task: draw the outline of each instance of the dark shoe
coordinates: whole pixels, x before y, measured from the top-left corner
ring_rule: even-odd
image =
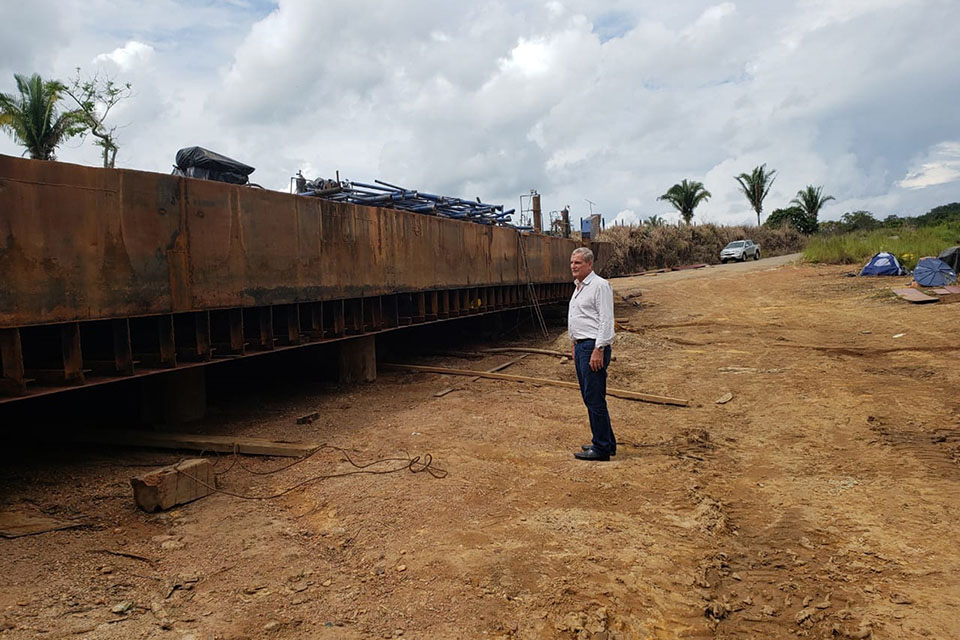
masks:
[[[585,451],[593,448],[593,444],[584,444],[580,446],[582,450]],[[616,449],[615,449],[610,452],[609,456],[616,456]]]
[[[590,448],[574,453],[574,457],[580,460],[595,461],[609,461],[610,457],[609,454],[603,453],[591,447]]]

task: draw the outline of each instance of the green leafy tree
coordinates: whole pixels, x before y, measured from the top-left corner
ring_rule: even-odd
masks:
[[[777,172],[774,170],[767,171],[764,163],[754,169],[750,174],[742,173],[734,178],[739,184],[741,190],[747,198],[751,206],[757,214],[757,225],[760,226],[763,201],[767,196],[773,184]]]
[[[845,213],[840,219],[840,223],[845,231],[870,231],[880,227],[881,223],[873,217],[872,212],[860,210],[858,211]]]
[[[942,223],[949,222],[960,221],[960,203],[955,202],[935,207],[923,215],[917,217],[917,224],[921,226],[934,226]]]
[[[664,226],[665,222],[664,218],[658,215],[651,215],[645,222],[648,226],[653,227],[660,227]]]
[[[764,227],[773,228],[778,228],[786,225],[794,228],[798,231],[805,234],[810,234],[815,233],[818,229],[818,225],[815,219],[810,219],[800,207],[793,206],[785,208],[775,209],[767,218],[763,224]]]
[[[902,226],[905,221],[904,219],[895,214],[889,214],[881,223],[884,228],[898,228]]]
[[[104,168],[113,168],[119,147],[116,135],[117,125],[107,125],[107,119],[112,109],[119,103],[132,96],[132,87],[130,83],[118,84],[112,78],[98,74],[84,79],[78,66],[75,76],[63,90],[77,104],[78,110],[82,114],[86,132],[96,138],[95,145],[101,147]]]
[[[679,212],[684,224],[690,224],[693,217],[695,208],[703,201],[711,198],[711,193],[705,189],[703,183],[696,181],[689,181],[685,179],[680,183],[674,185],[664,194],[657,199],[667,201]]]
[[[834,196],[822,196],[822,186],[815,187],[808,185],[805,189],[799,190],[796,197],[789,203],[800,208],[808,219],[810,224],[816,226],[819,213],[825,203],[831,200],[835,200]]]
[[[23,145],[32,159],[55,160],[54,152],[61,143],[84,130],[83,117],[79,111],[71,110],[61,112],[58,108],[58,103],[65,88],[63,84],[57,81],[44,81],[37,73],[29,77],[18,74],[14,74],[19,96],[0,93],[0,128],[12,135],[17,143]]]

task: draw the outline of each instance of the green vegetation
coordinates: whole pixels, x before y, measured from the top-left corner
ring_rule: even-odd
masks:
[[[11,134],[17,143],[25,147],[31,158],[43,160],[54,160],[56,148],[67,139],[82,132],[85,128],[82,114],[78,111],[68,111],[62,112],[56,107],[65,88],[59,81],[45,81],[37,74],[28,77],[15,73],[15,79],[20,96],[0,93],[0,128]]]
[[[763,202],[772,187],[777,172],[774,170],[767,171],[764,163],[754,169],[750,174],[742,173],[734,178],[738,183],[741,190],[744,194],[757,215],[757,225],[760,226],[761,222],[761,215]]]
[[[827,221],[819,224],[819,232],[826,234],[847,233],[857,231],[870,231],[878,229],[899,230],[905,228],[918,228],[928,226],[935,226],[945,223],[960,222],[960,204],[956,202],[935,207],[923,215],[912,217],[902,217],[895,215],[890,215],[881,221],[875,218],[871,212],[862,210],[845,213],[839,221]]]
[[[722,248],[732,241],[748,238],[759,244],[763,256],[772,256],[797,252],[802,249],[805,237],[793,228],[733,227],[705,224],[704,225],[622,226],[608,227],[601,234],[598,240],[611,243],[612,249],[606,261],[605,276],[623,275],[650,269],[679,266],[700,263],[715,264],[719,262],[719,254]]]
[[[773,228],[777,228],[786,225],[795,229],[801,233],[808,234],[815,233],[818,229],[818,222],[814,219],[810,219],[803,209],[799,207],[793,206],[774,210],[763,224],[764,227]]]
[[[684,180],[680,183],[674,185],[664,194],[657,199],[667,201],[677,209],[686,225],[690,223],[694,215],[694,210],[701,202],[711,198],[711,193],[705,189],[701,182]]]
[[[69,86],[64,86],[63,91],[77,104],[77,111],[81,114],[84,125],[83,134],[90,133],[95,139],[94,144],[100,147],[104,168],[114,168],[116,156],[119,148],[116,133],[117,125],[107,125],[107,118],[111,110],[119,103],[132,96],[132,87],[131,83],[119,84],[109,77],[98,73],[91,77],[83,77],[79,66]]]
[[[113,168],[118,148],[116,133],[117,126],[107,125],[107,117],[114,106],[133,95],[131,83],[119,84],[108,77],[97,74],[90,78],[84,78],[77,67],[75,78],[67,85],[57,80],[45,81],[37,73],[29,77],[18,74],[14,75],[20,96],[0,93],[0,129],[10,134],[18,144],[23,145],[32,159],[55,160],[55,149],[72,136],[91,134],[95,139],[94,144],[102,148],[103,167]],[[77,109],[61,111],[58,104],[64,96],[69,97],[76,105]]]
[[[860,230],[844,233],[821,234],[810,238],[804,250],[804,259],[811,262],[849,264],[861,264],[879,251],[887,251],[897,256],[903,266],[912,270],[920,258],[927,256],[935,256],[948,247],[960,244],[960,222],[951,222],[933,226],[924,226],[913,228]]]
[[[832,196],[826,196],[822,195],[822,186],[815,187],[809,184],[805,189],[799,190],[796,197],[790,203],[790,204],[801,209],[804,215],[813,227],[816,229],[819,212],[826,202],[836,199]]]

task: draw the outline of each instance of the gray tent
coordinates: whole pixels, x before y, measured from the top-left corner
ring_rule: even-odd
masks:
[[[946,249],[937,256],[939,260],[943,261],[951,267],[955,273],[960,271],[960,246],[955,246],[950,248]]]

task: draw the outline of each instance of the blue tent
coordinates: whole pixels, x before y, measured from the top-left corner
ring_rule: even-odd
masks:
[[[897,259],[893,254],[886,252],[879,252],[872,257],[862,269],[859,276],[880,276],[884,275],[895,276],[901,276],[909,274],[900,264]]]
[[[942,286],[957,283],[957,275],[949,265],[937,258],[929,257],[925,257],[920,259],[914,271],[914,279],[919,285],[926,286]]]

